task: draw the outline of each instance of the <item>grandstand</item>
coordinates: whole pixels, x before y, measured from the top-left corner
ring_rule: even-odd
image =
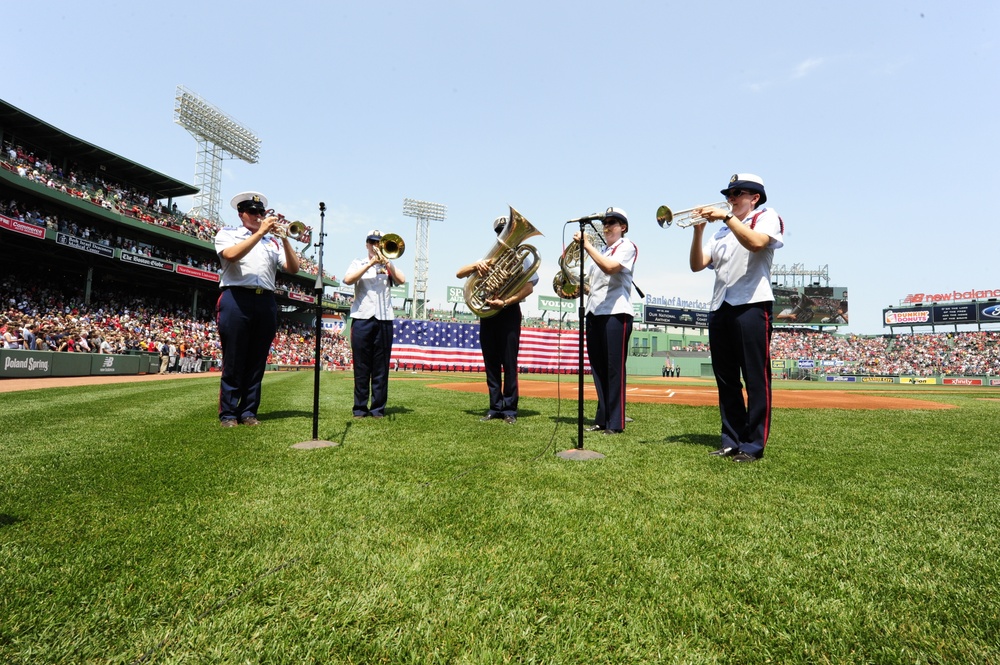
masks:
[[[68,338],[73,347],[83,333],[90,339],[115,338],[116,352],[146,352],[161,340],[176,341],[178,346],[194,347],[205,362],[199,368],[208,368],[219,353],[212,334],[186,335],[184,327],[203,331],[214,326],[214,308],[218,293],[218,261],[212,241],[219,224],[211,220],[190,217],[179,211],[174,199],[193,195],[198,189],[68,134],[0,100],[0,251],[3,257],[3,326],[7,335],[19,335],[22,326],[32,321],[56,338],[55,350]],[[280,275],[276,295],[282,314],[283,339],[308,335],[306,323],[314,319],[317,264],[303,256],[303,270],[297,275]],[[275,352],[273,362],[302,361],[302,343]],[[347,312],[350,300],[340,298],[323,303],[327,307]],[[329,358],[346,362],[344,355],[331,340]],[[324,283],[334,287],[338,283],[324,274]],[[122,363],[122,371],[136,367],[136,363]],[[87,373],[82,363],[73,373]],[[136,322],[138,312],[145,320]]]

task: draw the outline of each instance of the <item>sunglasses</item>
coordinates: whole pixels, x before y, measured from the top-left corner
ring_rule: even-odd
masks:
[[[748,190],[737,189],[735,190],[731,190],[726,194],[727,198],[737,198],[744,194],[749,194],[751,195],[755,193]]]
[[[243,212],[250,215],[258,215],[262,216],[266,214],[266,211],[262,208],[247,208]]]

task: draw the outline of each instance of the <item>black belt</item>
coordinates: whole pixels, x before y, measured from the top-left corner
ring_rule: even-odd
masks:
[[[239,286],[226,286],[221,288],[223,291],[233,289],[238,289],[246,291],[252,292],[258,295],[265,294],[272,294],[272,291],[261,287]]]

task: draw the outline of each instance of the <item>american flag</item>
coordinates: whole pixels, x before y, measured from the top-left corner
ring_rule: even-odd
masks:
[[[395,319],[391,362],[404,368],[408,366],[437,366],[461,368],[470,371],[484,371],[480,344],[478,323],[461,323],[400,319]],[[518,364],[522,368],[535,372],[576,372],[579,366],[579,332],[575,330],[565,330],[530,328],[522,328]],[[584,372],[588,373],[591,369],[584,352]]]

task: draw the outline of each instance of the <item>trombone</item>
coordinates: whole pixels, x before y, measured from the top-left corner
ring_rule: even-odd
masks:
[[[656,218],[658,223],[661,228],[666,228],[672,225],[682,228],[703,224],[713,221],[694,213],[703,208],[721,208],[727,211],[731,211],[732,207],[727,201],[703,205],[675,212],[665,205],[660,205],[656,212]]]
[[[376,252],[381,258],[383,262],[396,259],[403,255],[405,248],[405,243],[401,236],[393,233],[383,235],[376,248]]]

